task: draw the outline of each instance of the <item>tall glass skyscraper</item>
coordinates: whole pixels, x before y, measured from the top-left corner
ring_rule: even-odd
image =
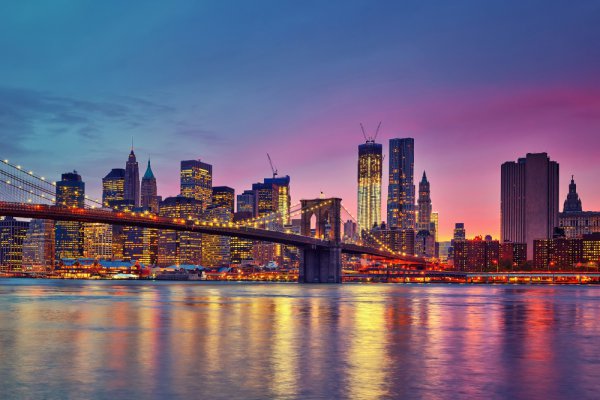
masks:
[[[382,173],[382,145],[374,142],[374,140],[367,140],[367,142],[358,146],[359,155],[358,162],[358,210],[357,214],[359,231],[372,229],[373,225],[381,222],[381,195]]]
[[[211,204],[212,198],[212,165],[202,162],[199,160],[186,160],[181,161],[180,178],[180,192],[181,196],[198,200],[202,202],[202,211],[206,210]]]
[[[125,169],[116,168],[111,170],[102,180],[102,185],[103,189],[102,196],[103,207],[113,208],[123,204],[125,193]]]
[[[56,221],[55,226],[56,258],[78,258],[83,256],[83,248],[84,240],[83,223],[72,221]],[[61,207],[74,207],[83,208],[85,204],[85,184],[82,180],[81,176],[75,172],[62,174],[62,180],[56,183],[56,206]]]
[[[414,173],[414,138],[396,138],[389,141],[389,178],[387,208],[387,222],[389,227],[398,227],[402,229],[415,229],[415,196]]]

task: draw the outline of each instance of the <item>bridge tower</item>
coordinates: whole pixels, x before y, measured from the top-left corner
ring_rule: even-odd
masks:
[[[342,268],[341,261],[341,198],[335,198],[323,199],[301,200],[301,205],[303,212],[301,218],[301,235],[311,236],[311,217],[316,216],[315,237],[326,240],[323,244],[303,248],[299,276],[299,283],[341,283]]]

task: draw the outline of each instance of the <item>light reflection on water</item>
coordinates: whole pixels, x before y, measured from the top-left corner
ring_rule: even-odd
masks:
[[[471,398],[598,398],[600,387],[600,287],[578,286],[364,285],[318,286],[287,284],[253,284],[63,281],[18,280],[0,280],[0,398],[5,399],[166,399],[212,398],[217,399],[417,398],[440,399]]]

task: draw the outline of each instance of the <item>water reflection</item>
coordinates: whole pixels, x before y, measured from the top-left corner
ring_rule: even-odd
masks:
[[[255,284],[107,282],[0,280],[0,391],[3,399],[40,398],[180,399],[199,398],[287,398],[291,399],[334,398],[370,399],[383,398],[595,398],[600,387],[597,377],[600,353],[596,338],[600,335],[600,288],[577,286],[497,286],[373,285],[301,286],[293,284]]]

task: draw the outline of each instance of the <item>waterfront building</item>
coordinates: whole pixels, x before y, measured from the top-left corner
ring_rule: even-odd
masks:
[[[137,261],[145,265],[154,265],[157,263],[158,251],[158,240],[159,230],[150,228],[146,228],[131,226],[124,226],[122,231],[123,237],[123,260],[133,262]],[[151,211],[147,208],[142,207],[138,208],[134,208],[133,211],[142,213]]]
[[[512,269],[516,269],[525,265],[525,263],[527,260],[527,243],[520,243],[504,242],[500,244],[500,265],[503,270]]]
[[[411,229],[401,229],[398,227],[390,227],[383,223],[375,228],[368,234],[364,235],[365,241],[366,244],[374,247],[380,247],[382,243],[387,248],[394,252],[403,253],[410,255],[415,254],[415,232]]]
[[[201,234],[192,232],[183,232],[168,230],[160,230],[158,238],[158,266],[164,266],[179,265],[183,264],[198,265],[201,263],[202,250],[201,249]],[[191,197],[178,196],[165,198],[159,205],[159,215],[164,217],[196,220],[200,220],[202,215],[202,201]]]
[[[44,271],[53,267],[55,252],[54,221],[41,219],[32,219],[29,224],[25,239],[23,243],[23,269],[34,271]]]
[[[84,230],[84,248],[83,257],[98,260],[112,260],[113,256],[113,231],[111,225],[100,223],[84,223],[83,232]]]
[[[414,138],[396,138],[389,140],[389,178],[387,208],[387,225],[391,228],[399,227],[401,229],[415,229],[415,196],[414,173]]]
[[[209,267],[229,266],[230,262],[230,238],[226,236],[202,234],[202,265]],[[232,214],[230,205],[223,207],[216,207],[214,205],[207,209],[204,215],[205,220],[220,224],[232,222]],[[233,200],[233,193],[231,193],[231,200]]]
[[[375,143],[373,139],[369,139],[365,143],[358,146],[358,199],[357,206],[358,228],[359,232],[363,230],[368,231],[381,222],[381,195],[382,173],[382,145]]]
[[[550,160],[546,153],[528,153],[525,158],[521,158],[516,162],[504,162],[501,167],[501,242],[527,243],[528,259],[533,259],[534,248],[533,241],[537,239],[551,239],[554,228],[558,226],[558,206],[559,166],[557,162]]]
[[[237,195],[237,212],[250,212],[250,218],[254,217],[255,205],[255,192],[252,190],[246,190],[241,194]]]
[[[180,195],[184,197],[191,198],[201,202],[202,211],[206,210],[211,205],[212,195],[212,165],[203,162],[199,160],[181,160],[180,177]]]
[[[141,207],[146,209],[153,213],[158,213],[159,202],[159,198],[157,194],[157,184],[156,179],[151,168],[150,160],[148,160],[147,168],[141,182]]]
[[[594,232],[596,233],[587,234],[582,236],[582,248],[583,252],[582,257],[582,262],[587,264],[588,267],[596,267],[596,269],[600,268],[600,232]]]
[[[125,169],[119,168],[111,170],[102,180],[102,202],[104,207],[113,208],[117,207],[125,198]]]
[[[57,259],[66,258],[79,258],[83,256],[83,246],[84,240],[83,223],[72,221],[55,221],[55,250]],[[62,174],[61,180],[56,183],[56,207],[71,207],[84,208],[85,204],[85,184],[82,180],[81,176],[75,172]]]
[[[600,232],[600,212],[590,211],[583,211],[581,200],[577,192],[574,177],[572,177],[569,187],[569,192],[564,203],[563,212],[559,214],[559,227],[563,229],[567,238],[577,238],[589,234]]]
[[[125,171],[124,190],[124,199],[129,201],[133,203],[135,207],[140,207],[140,188],[139,169],[135,154],[132,148],[127,160],[126,165]]]
[[[253,258],[253,241],[248,239],[236,237],[231,237],[230,242],[230,264],[240,264],[252,262]],[[233,222],[236,223],[246,221],[252,218],[254,212],[250,211],[238,211],[233,216]],[[238,206],[239,208],[239,201]]]
[[[5,216],[0,222],[0,270],[5,271],[21,271],[23,262],[23,245],[29,226],[29,222],[18,220],[10,216]]]
[[[583,241],[580,237],[571,239],[563,237],[534,240],[534,254],[533,265],[535,269],[542,270],[573,270],[580,266],[583,260]]]
[[[235,191],[233,188],[225,186],[216,186],[212,188],[212,205],[215,207],[223,207],[229,210],[232,215],[234,213]]]
[[[454,243],[454,260],[453,264],[455,269],[462,271],[490,271],[499,269],[499,262],[500,244],[498,240],[483,240],[480,235],[471,240],[459,240]]]

